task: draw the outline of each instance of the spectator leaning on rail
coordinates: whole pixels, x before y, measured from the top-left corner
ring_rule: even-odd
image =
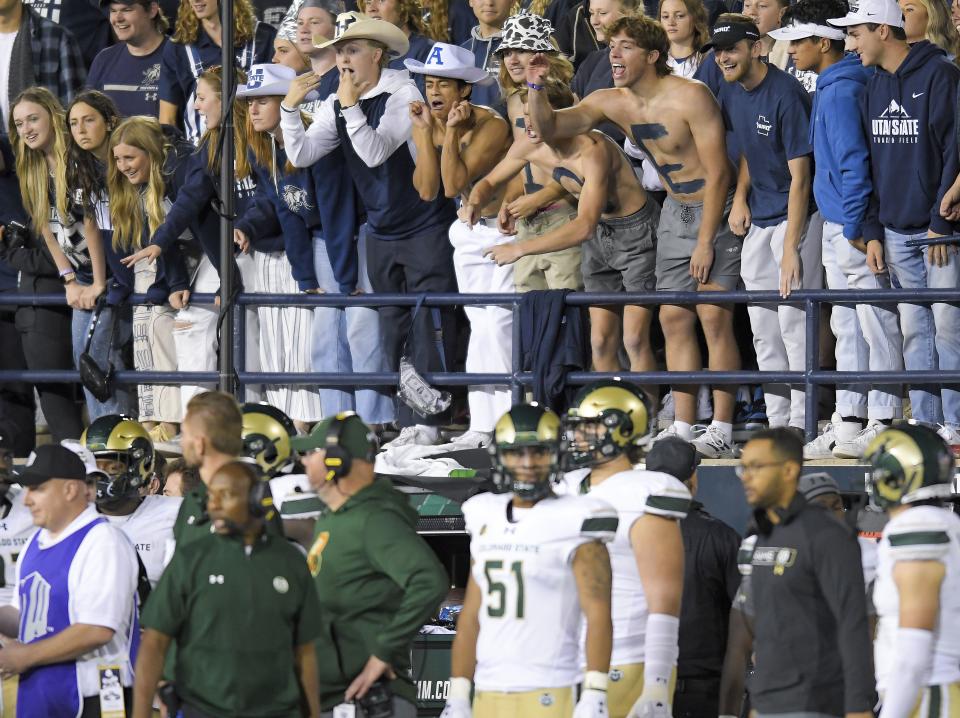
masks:
[[[906,241],[953,234],[960,218],[960,162],[958,156],[955,116],[960,69],[948,60],[942,50],[926,40],[907,45],[902,11],[894,0],[864,0],[855,12],[830,20],[831,25],[847,27],[849,41],[866,67],[875,67],[861,101],[862,121],[867,128],[877,220],[866,225],[867,264],[874,273],[889,269],[893,281],[906,289],[925,287],[956,290],[960,285],[960,261],[956,246],[907,247]],[[955,370],[960,367],[960,307],[947,304],[920,305],[898,304],[903,338],[904,363],[907,370]],[[960,390],[916,382],[910,388],[912,418],[930,426],[942,425],[940,434],[950,445],[960,444]]]
[[[111,25],[118,42],[100,52],[93,60],[87,82],[88,87],[102,91],[113,99],[123,116],[144,115],[159,117],[159,88],[162,54],[169,41],[165,34],[169,25],[156,0],[100,0],[109,9]]]
[[[815,162],[813,191],[823,222],[822,258],[829,289],[879,289],[891,286],[886,272],[875,274],[868,269],[863,238],[863,226],[872,188],[867,141],[858,106],[870,75],[855,55],[844,55],[844,31],[828,25],[826,21],[847,6],[843,0],[801,0],[788,11],[791,22],[770,33],[775,39],[789,42],[789,52],[798,71],[813,70],[819,78],[813,102],[810,130]],[[901,387],[881,386],[868,389],[866,383],[837,386],[836,407],[831,423],[804,450],[804,459],[859,458],[867,444],[889,422],[902,416]],[[831,306],[831,325],[836,337],[836,367],[838,371],[895,371],[903,369],[902,340],[894,307],[861,303]]]
[[[70,450],[58,445],[39,446],[17,478],[25,490],[25,503],[40,530],[35,533],[17,560],[17,589],[12,606],[0,608],[0,633],[18,636],[19,643],[7,642],[0,652],[0,671],[5,676],[20,674],[17,715],[21,718],[48,718],[52,716],[100,717],[101,691],[109,684],[123,688],[124,702],[129,706],[133,676],[131,663],[139,630],[135,597],[138,567],[135,549],[123,533],[98,514],[89,501],[89,488],[85,463]]]
[[[453,201],[441,195],[429,203],[421,199],[412,181],[415,166],[409,103],[423,99],[407,72],[385,68],[391,54],[404,54],[409,43],[403,32],[391,23],[364,19],[359,13],[345,13],[338,16],[336,38],[321,45],[335,47],[340,74],[339,89],[321,103],[309,128],[305,128],[298,107],[309,91],[319,88],[322,79],[311,72],[296,78],[282,104],[281,127],[286,155],[294,167],[308,167],[340,146],[367,213],[367,226],[360,232],[366,244],[367,269],[373,291],[381,293],[457,292],[447,231],[455,216]],[[451,366],[455,356],[455,320],[452,308],[439,308],[443,357],[439,356],[431,311],[414,312],[408,307],[380,307],[379,312],[383,336],[383,351],[390,369],[396,370],[408,336],[414,364],[419,371],[434,371]],[[401,405],[398,420],[403,429],[398,440],[401,444],[433,444],[439,431]]]
[[[265,517],[273,511],[269,489],[255,465],[234,460],[218,468],[210,480],[208,502],[213,532],[178,550],[147,603],[143,615],[145,629],[136,667],[137,677],[133,718],[151,718],[153,699],[168,649],[174,639],[177,647],[173,676],[176,696],[186,717],[228,716],[319,716],[316,654],[313,646],[321,627],[316,591],[300,551],[282,538],[267,532]],[[334,663],[332,654],[324,658]]]
[[[291,446],[301,454],[309,482],[326,506],[317,521],[313,543],[308,554],[308,565],[316,580],[323,629],[316,643],[320,673],[322,718],[332,718],[334,707],[348,700],[380,697],[385,703],[391,694],[394,718],[415,718],[415,687],[410,678],[411,643],[425,620],[436,610],[447,589],[448,579],[435,555],[415,530],[416,515],[403,494],[394,489],[388,479],[375,479],[374,470],[375,435],[354,413],[344,413],[321,421],[309,436],[292,439]]]

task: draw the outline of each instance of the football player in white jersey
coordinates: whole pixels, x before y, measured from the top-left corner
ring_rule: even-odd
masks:
[[[13,453],[12,441],[4,434],[0,434],[0,560],[2,567],[0,574],[0,606],[10,605],[16,586],[15,564],[19,553],[24,549],[35,530],[31,513],[24,505],[22,487],[12,485]]]
[[[118,415],[105,415],[94,421],[83,434],[81,441],[93,454],[104,477],[98,479],[95,499],[97,510],[126,534],[135,547],[151,587],[156,585],[164,569],[164,558],[168,542],[173,540],[172,530],[183,499],[157,495],[145,495],[152,479],[155,457],[153,443],[146,429],[134,419]]]
[[[243,455],[255,461],[268,479],[275,508],[280,512],[285,536],[306,548],[313,544],[315,521],[324,507],[296,459],[291,446],[291,438],[297,435],[296,425],[284,412],[266,403],[245,403],[241,409],[243,420],[242,427]]]
[[[934,430],[918,425],[899,425],[882,431],[867,447],[865,455],[871,465],[870,487],[872,500],[890,516],[880,540],[874,602],[879,621],[874,650],[877,687],[882,703],[881,718],[905,718],[910,715],[926,718],[955,718],[960,715],[960,517],[944,506],[952,495],[952,481],[956,470],[954,457],[946,443]]]
[[[617,524],[616,512],[604,502],[592,497],[558,496],[552,491],[559,476],[560,419],[551,410],[535,405],[519,405],[499,419],[494,429],[494,480],[502,492],[478,495],[463,503],[463,512],[470,538],[472,566],[452,651],[452,681],[442,718],[606,718],[606,692],[612,636],[610,609],[610,561],[604,542],[612,540]],[[581,671],[580,652],[581,615],[586,618],[586,675]],[[575,691],[582,678],[582,691],[574,708]],[[477,690],[471,707],[471,686]]]
[[[682,482],[668,474],[634,469],[626,449],[648,432],[648,414],[640,388],[619,380],[605,380],[586,385],[577,395],[564,419],[566,468],[583,467],[564,474],[567,492],[594,495],[618,509],[619,525],[614,540],[609,546],[613,575],[612,603],[614,635],[608,696],[611,718],[669,718],[678,656],[679,618],[683,585],[684,552],[679,523],[690,507],[691,495]]]

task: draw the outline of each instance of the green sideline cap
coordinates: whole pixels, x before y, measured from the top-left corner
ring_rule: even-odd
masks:
[[[354,412],[343,412],[332,418],[328,418],[319,422],[307,436],[295,437],[291,439],[291,446],[293,450],[302,453],[317,449],[323,449],[327,447],[327,437],[331,426],[336,419],[340,422],[339,439],[339,446],[348,452],[351,457],[372,462],[377,448],[375,435],[367,425]]]

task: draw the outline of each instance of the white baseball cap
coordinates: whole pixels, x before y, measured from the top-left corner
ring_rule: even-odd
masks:
[[[896,0],[860,0],[857,4],[851,3],[851,10],[845,17],[827,20],[832,26],[846,27],[867,24],[887,25],[893,27],[904,28],[903,12]]]
[[[828,26],[815,23],[803,23],[795,22],[771,31],[767,34],[774,39],[786,41],[800,40],[815,37],[823,38],[833,40],[842,40],[846,37],[844,31]]]
[[[290,85],[296,76],[296,71],[286,65],[267,63],[252,65],[248,74],[247,83],[237,89],[237,98],[272,96],[285,96],[289,90]],[[313,89],[306,97],[307,102],[319,98],[319,93]]]
[[[469,49],[442,42],[438,42],[433,45],[425,62],[412,59],[404,59],[404,65],[410,73],[456,79],[469,83],[476,83],[488,77],[487,71],[482,68],[476,67],[474,55]]]

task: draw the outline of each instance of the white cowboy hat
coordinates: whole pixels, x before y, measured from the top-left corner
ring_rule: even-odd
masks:
[[[488,78],[488,73],[482,68],[476,68],[474,55],[469,49],[437,41],[432,47],[426,61],[422,62],[414,59],[404,59],[404,65],[410,73],[456,79],[472,84]]]
[[[279,64],[256,64],[251,66],[246,85],[239,87],[237,93],[237,98],[273,96],[285,96],[288,92],[291,84],[297,73],[290,67]],[[308,102],[317,99],[319,95],[317,91],[313,89],[305,98]]]
[[[358,12],[346,12],[338,15],[336,22],[336,33],[334,38],[315,45],[318,48],[325,48],[341,42],[358,39],[374,40],[381,43],[387,47],[392,55],[405,55],[409,49],[409,40],[402,30],[391,23],[384,20],[369,18]]]

